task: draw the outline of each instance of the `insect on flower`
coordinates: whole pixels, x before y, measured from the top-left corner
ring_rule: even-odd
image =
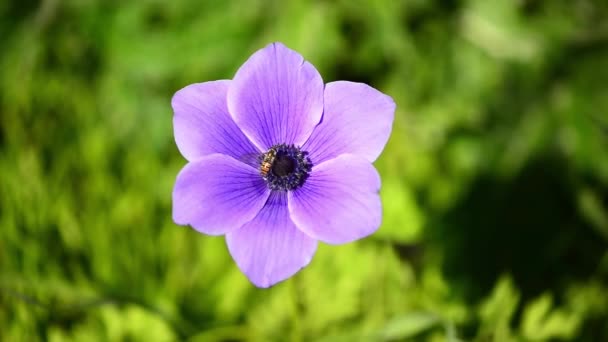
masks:
[[[188,162],[178,174],[173,191],[173,220],[179,225],[189,225],[206,235],[225,235],[228,249],[239,268],[256,286],[267,287],[288,278],[310,263],[319,241],[331,244],[342,244],[368,236],[378,229],[381,221],[380,177],[372,164],[381,153],[389,137],[394,117],[395,104],[390,97],[365,84],[344,81],[332,82],[325,85],[317,70],[299,54],[280,43],[273,43],[254,53],[239,69],[233,79],[192,84],[176,92],[172,100],[174,131],[177,147]]]
[[[264,157],[263,158],[260,170],[262,177],[267,177],[268,173],[273,165],[276,155],[276,149],[272,148],[262,156]]]

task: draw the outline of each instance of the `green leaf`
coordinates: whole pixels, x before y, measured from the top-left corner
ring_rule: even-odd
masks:
[[[435,314],[426,312],[415,312],[392,318],[382,330],[381,335],[384,339],[389,340],[400,339],[412,337],[435,327],[441,323],[441,319]]]

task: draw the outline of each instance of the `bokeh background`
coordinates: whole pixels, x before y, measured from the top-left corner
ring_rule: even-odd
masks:
[[[604,1],[479,0],[201,1],[9,0],[0,3],[0,341],[250,341],[529,341],[552,340],[608,341],[608,3]],[[317,66],[325,81],[348,80],[368,83],[393,97],[398,105],[392,137],[376,165],[383,179],[384,220],[379,232],[366,239],[342,246],[321,245],[311,264],[291,279],[265,290],[254,288],[235,266],[221,237],[207,237],[171,221],[171,192],[176,174],[185,163],[173,141],[171,97],[179,88],[195,82],[230,78],[249,55],[272,41],[282,41]]]

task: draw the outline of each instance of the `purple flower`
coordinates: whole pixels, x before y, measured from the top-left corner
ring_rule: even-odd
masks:
[[[279,43],[273,43],[253,54],[237,72],[233,79],[192,84],[178,91],[172,100],[175,139],[180,152],[189,162],[178,174],[173,193],[173,219],[179,225],[190,225],[198,231],[210,235],[225,235],[229,251],[239,267],[256,286],[267,287],[286,279],[308,264],[316,250],[317,240],[330,244],[340,244],[356,240],[373,233],[381,224],[380,177],[371,163],[379,156],[389,137],[395,110],[394,100],[366,84],[341,81],[324,84],[318,71],[299,54]]]

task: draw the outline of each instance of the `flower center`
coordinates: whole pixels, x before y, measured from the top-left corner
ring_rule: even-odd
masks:
[[[295,161],[288,155],[277,155],[273,164],[271,170],[273,174],[279,177],[283,177],[288,175],[292,173],[295,169],[296,165]]]
[[[268,151],[260,156],[260,173],[262,177],[266,182],[268,187],[272,190],[279,191],[283,191],[292,190],[302,186],[309,174],[312,164],[308,157],[308,153],[293,145],[279,144],[269,149]]]

